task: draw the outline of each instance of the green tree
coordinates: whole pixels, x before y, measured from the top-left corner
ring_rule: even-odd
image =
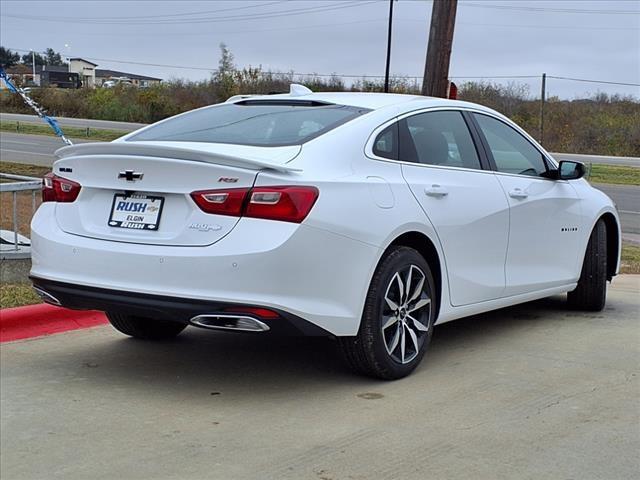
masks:
[[[22,56],[22,62],[26,65],[31,66],[33,63],[33,57],[35,56],[35,65],[41,65],[62,66],[67,64],[63,59],[60,53],[56,52],[52,48],[47,48],[46,51],[41,54],[36,52],[34,56],[31,52]]]
[[[219,43],[220,53],[221,54],[218,65],[218,70],[214,74],[214,79],[219,81],[222,78],[232,76],[236,69],[234,62],[234,57],[233,55],[225,43]]]
[[[0,64],[3,68],[7,68],[12,66],[18,63],[20,59],[20,55],[17,53],[3,47],[0,47]]]
[[[47,65],[60,66],[62,66],[67,64],[63,59],[60,53],[56,52],[52,49],[51,48],[47,48],[45,52],[46,57],[47,61]]]
[[[234,61],[234,57],[225,43],[220,43],[219,47],[221,55],[219,60],[218,69],[213,74],[213,81],[217,84],[219,91],[219,95],[223,100],[236,94],[236,83],[234,78],[237,70]]]

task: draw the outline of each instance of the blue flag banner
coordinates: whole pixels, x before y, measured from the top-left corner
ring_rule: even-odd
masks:
[[[26,104],[33,109],[36,114],[50,125],[56,135],[67,145],[72,145],[72,142],[66,138],[55,119],[47,115],[45,110],[36,102],[27,95],[22,88],[16,87],[8,76],[4,69],[0,66],[0,77],[5,83],[10,91],[19,95]]]

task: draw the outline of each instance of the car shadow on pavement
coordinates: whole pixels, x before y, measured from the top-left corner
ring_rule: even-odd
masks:
[[[173,341],[148,342],[124,337],[107,327],[70,335],[64,348],[51,349],[38,360],[44,370],[52,369],[51,375],[60,374],[83,377],[82,386],[143,389],[145,394],[180,394],[193,391],[205,396],[232,394],[239,402],[243,395],[279,396],[283,393],[302,390],[311,395],[315,389],[338,388],[374,388],[380,381],[360,377],[349,372],[342,361],[335,340],[326,338],[279,337],[218,332],[189,328]],[[430,366],[452,362],[461,349],[498,348],[505,335],[526,335],[529,329],[565,321],[568,315],[584,322],[585,314],[569,311],[563,297],[555,297],[462,319],[436,327],[432,344],[425,361],[413,375],[402,381],[428,381]],[[74,335],[85,335],[88,342],[73,340]],[[54,336],[45,341],[56,341]],[[586,317],[598,318],[599,314]]]

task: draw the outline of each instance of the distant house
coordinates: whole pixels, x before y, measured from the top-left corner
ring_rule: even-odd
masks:
[[[70,58],[69,61],[68,71],[71,72],[78,73],[84,87],[94,88],[96,84],[96,68],[99,65],[84,59],[76,57],[77,58]]]
[[[34,77],[32,65],[17,64],[7,69],[8,76],[21,86],[56,86],[64,88],[77,88],[79,85],[79,77],[74,73],[70,73],[67,65],[60,66],[42,65],[37,65],[35,69],[35,75]]]
[[[133,85],[140,88],[144,88],[161,83],[162,79],[154,77],[119,71],[103,69],[97,69],[97,64],[81,58],[69,58],[69,64],[61,66],[41,65],[36,65],[35,78],[31,66],[22,64],[15,65],[7,69],[7,73],[21,85],[25,86],[34,85],[74,88],[79,85],[89,88],[101,87],[105,81],[117,78],[130,80]],[[62,83],[60,75],[55,75],[55,82],[53,71],[57,74],[69,73],[79,81],[71,78]]]
[[[159,84],[163,79],[153,77],[129,73],[120,71],[101,69],[95,69],[95,78],[96,86],[102,86],[105,81],[116,78],[127,78],[137,87],[145,88],[150,86]]]

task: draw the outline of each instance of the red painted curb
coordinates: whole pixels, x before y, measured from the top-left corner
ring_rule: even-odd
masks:
[[[0,310],[0,343],[22,339],[54,334],[79,329],[86,328],[107,323],[104,313],[95,311],[84,311],[72,310],[47,304],[34,305],[4,309]]]

